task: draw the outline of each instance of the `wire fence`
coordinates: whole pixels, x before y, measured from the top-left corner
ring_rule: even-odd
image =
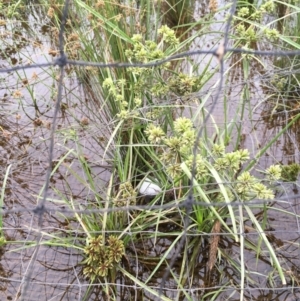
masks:
[[[160,274],[156,283],[149,281],[152,270],[148,271],[149,289],[145,291],[145,286],[129,278],[127,281],[117,277],[115,282],[105,281],[107,286],[117,287],[120,293],[119,300],[174,300],[182,290],[182,300],[202,300],[203,290],[212,296],[214,292],[223,290],[223,300],[236,300],[241,298],[232,297],[237,291],[243,296],[241,300],[296,300],[300,299],[299,270],[295,269],[299,261],[299,212],[297,207],[299,195],[296,184],[286,185],[279,184],[284,192],[271,201],[278,206],[276,210],[284,215],[275,230],[266,228],[262,231],[257,228],[253,231],[256,225],[241,227],[237,233],[228,233],[216,229],[211,233],[199,233],[190,230],[192,210],[196,206],[203,208],[214,207],[217,211],[225,207],[238,208],[240,223],[245,224],[242,219],[245,202],[241,201],[217,201],[212,204],[194,197],[194,180],[190,183],[190,193],[184,200],[162,204],[128,205],[121,207],[112,207],[100,209],[91,209],[79,204],[72,209],[63,205],[59,206],[53,204],[54,193],[50,188],[53,177],[53,164],[55,157],[55,148],[58,125],[58,115],[61,109],[64,96],[64,82],[67,66],[88,66],[100,68],[125,68],[132,67],[145,68],[159,66],[177,59],[210,54],[216,58],[220,65],[219,81],[214,98],[201,127],[197,129],[197,137],[194,150],[193,169],[190,177],[194,179],[196,171],[197,145],[203,134],[204,126],[208,124],[224,92],[225,70],[224,58],[227,54],[281,57],[295,57],[300,55],[300,51],[267,51],[230,48],[230,31],[237,1],[232,2],[224,33],[224,43],[212,50],[199,50],[183,52],[158,61],[147,63],[104,62],[94,63],[67,59],[64,37],[70,2],[65,0],[59,35],[59,57],[52,62],[1,68],[0,73],[5,76],[15,71],[35,68],[58,67],[59,71],[57,86],[57,95],[54,112],[52,118],[50,138],[47,148],[47,167],[42,186],[43,195],[39,199],[37,204],[32,206],[20,204],[12,206],[5,204],[6,189],[2,188],[2,200],[4,199],[1,215],[3,220],[7,221],[3,228],[12,238],[17,231],[25,241],[15,243],[20,247],[8,256],[4,265],[15,271],[20,264],[19,279],[3,269],[0,276],[3,283],[11,283],[3,286],[8,300],[82,300],[89,295],[89,300],[117,300],[116,296],[109,296],[98,291],[100,286],[96,280],[92,285],[80,275],[80,261],[83,253],[71,245],[85,233],[76,223],[70,222],[76,231],[71,231],[66,224],[63,229],[49,221],[48,216],[61,222],[61,215],[72,217],[76,215],[105,214],[122,211],[129,212],[180,209],[184,211],[182,234],[174,241],[171,249],[166,248],[166,243],[157,238],[157,246],[169,250],[165,258],[168,263]],[[283,286],[280,280],[280,275],[269,275],[273,282],[268,281],[268,275],[264,279],[258,272],[252,283],[244,274],[245,281],[235,279],[234,271],[226,271],[232,278],[220,285],[214,279],[210,279],[212,285],[208,286],[207,281],[200,275],[195,275],[193,280],[189,274],[185,276],[191,287],[187,297],[185,285],[181,286],[177,283],[174,273],[181,271],[178,262],[184,254],[194,259],[195,254],[183,251],[193,242],[193,238],[200,236],[212,239],[217,236],[223,239],[222,250],[231,249],[227,255],[220,250],[217,256],[231,256],[237,265],[242,262],[255,275],[256,258],[250,255],[251,246],[247,245],[241,253],[242,246],[228,240],[232,235],[238,235],[241,245],[246,237],[263,235],[276,246],[277,256],[282,259],[285,275],[291,280]],[[68,243],[69,247],[62,250],[53,247],[51,240],[53,229],[62,231],[66,236],[71,233]],[[256,200],[247,201],[247,207],[254,208],[255,215],[261,213],[256,208],[270,204],[269,200]],[[132,265],[136,271],[137,279],[141,268],[137,262],[128,259],[124,266]],[[267,255],[263,253],[256,256],[267,266],[262,267],[268,274]],[[9,176],[9,169],[16,161],[12,161],[7,172],[3,169],[3,188]],[[21,213],[27,225],[18,225],[15,217]],[[289,124],[291,118],[285,114],[284,124]],[[129,237],[135,235],[128,226],[126,230]],[[66,198],[70,195],[69,187],[64,187]],[[286,235],[291,242],[288,247],[284,244]],[[58,279],[61,269],[66,273],[62,279]],[[300,115],[295,108],[294,122]],[[53,273],[45,273],[46,268],[53,269]],[[209,252],[205,247],[200,246],[205,254]],[[128,290],[135,291],[134,295],[128,295]],[[276,266],[275,258],[271,256],[271,261]],[[244,283],[238,287],[233,283],[237,282]],[[148,248],[157,248],[146,242]],[[142,230],[144,234],[154,230]],[[224,271],[219,270],[220,275],[226,275]],[[260,160],[253,158],[253,164]],[[199,269],[205,267],[199,262]],[[218,183],[226,186],[230,183]],[[132,255],[138,251],[132,249]],[[201,257],[205,262],[205,255]],[[297,264],[292,264],[293,259]],[[45,270],[40,269],[44,265]]]

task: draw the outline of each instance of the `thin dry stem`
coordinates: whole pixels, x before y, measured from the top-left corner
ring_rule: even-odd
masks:
[[[210,241],[210,247],[209,254],[208,267],[209,271],[211,271],[216,261],[217,252],[218,248],[219,240],[220,240],[220,236],[221,224],[219,220],[217,220],[214,224],[213,228],[212,229],[212,235]]]

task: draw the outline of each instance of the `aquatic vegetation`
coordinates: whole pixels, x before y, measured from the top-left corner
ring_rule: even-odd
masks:
[[[230,52],[225,55],[224,88],[216,100],[214,94],[218,91],[220,62],[212,54],[202,55],[174,59],[151,67],[109,68],[67,65],[66,76],[72,84],[78,80],[80,87],[78,95],[65,84],[66,98],[60,108],[62,117],[55,134],[61,155],[55,162],[51,175],[51,183],[55,198],[46,200],[73,213],[71,217],[59,207],[59,223],[68,229],[51,228],[51,233],[44,233],[41,245],[75,250],[80,258],[78,265],[82,270],[80,276],[90,283],[87,292],[100,288],[107,298],[114,300],[125,298],[119,294],[118,285],[124,280],[124,288],[129,283],[126,298],[144,299],[147,294],[165,300],[193,299],[209,300],[218,298],[227,287],[239,288],[242,299],[244,282],[254,283],[251,270],[245,263],[244,252],[248,251],[259,260],[270,261],[271,281],[279,277],[284,285],[286,275],[273,243],[265,232],[268,224],[268,215],[277,192],[276,187],[284,181],[296,181],[300,170],[298,164],[282,165],[276,164],[261,169],[260,159],[294,123],[286,118],[283,131],[263,145],[257,138],[253,115],[269,98],[260,99],[253,91],[254,62],[258,62],[260,79],[266,72],[266,59],[250,54],[234,55]],[[199,2],[187,1],[86,1],[76,0],[71,3],[65,38],[65,50],[69,59],[99,63],[124,62],[136,64],[153,63],[190,49],[215,49],[223,38],[223,30],[227,17],[223,18],[221,12],[227,13],[230,4],[223,5],[212,0],[192,16]],[[279,2],[269,1],[238,1],[229,37],[233,46],[251,50],[265,42],[274,47],[298,45],[298,36],[284,35],[275,17],[287,19],[292,13],[277,17]],[[42,80],[35,72],[31,77],[19,72],[19,84],[12,88],[8,85],[8,93],[22,108],[31,99],[36,113],[30,124],[34,132],[50,127],[50,122],[44,120],[31,83]],[[42,1],[51,47],[42,53],[50,60],[58,55],[58,28],[60,24],[63,1]],[[268,78],[280,96],[291,94],[286,91],[291,81],[283,71]],[[161,295],[153,284],[161,281],[177,251],[177,263],[171,268],[166,291]],[[16,5],[0,4],[9,16],[18,19],[26,7],[21,0]],[[49,95],[46,107],[50,108],[57,92],[57,74],[55,69],[50,73]],[[232,257],[230,247],[224,247],[224,239],[229,239],[240,252],[237,261]],[[15,132],[9,132],[1,125],[1,135],[5,142],[14,140]],[[246,236],[245,227],[257,235],[255,241]],[[56,171],[63,182],[62,187],[54,185]],[[106,181],[98,174],[99,166],[105,166]],[[191,194],[193,203],[190,212],[184,204]],[[243,141],[248,133],[255,136],[251,145]],[[210,110],[210,100],[220,106],[217,113]],[[284,5],[295,12],[300,11],[291,1]],[[6,240],[1,226],[0,244],[12,244]],[[9,26],[10,19],[0,20],[1,29]],[[3,205],[8,173],[0,196]],[[238,277],[237,281],[226,270],[228,265]],[[38,244],[27,239],[22,248]],[[240,78],[236,81],[236,65],[241,67]],[[213,279],[206,282],[199,288],[201,277]],[[79,196],[74,193],[77,189],[84,192]],[[293,74],[294,86],[299,80]],[[261,100],[254,104],[254,96]],[[90,300],[88,292],[83,299]],[[142,201],[144,196],[149,198],[147,202]],[[198,295],[194,295],[195,288],[199,290]],[[42,190],[36,196],[41,199]],[[38,39],[32,44],[40,45]],[[234,97],[234,106],[229,100]],[[173,289],[174,296],[167,289]],[[298,118],[298,110],[293,117]],[[144,292],[136,296],[136,291]],[[184,241],[182,248],[177,247]]]
[[[243,171],[243,164],[250,159],[250,152],[246,149],[242,149],[226,153],[224,144],[213,144],[209,151],[208,146],[200,139],[196,157],[194,155],[195,150],[194,145],[196,141],[196,130],[194,129],[192,120],[185,117],[180,117],[174,121],[174,131],[168,136],[159,125],[149,124],[145,132],[151,144],[155,144],[155,148],[171,180],[175,185],[182,182],[187,183],[186,175],[184,171],[185,167],[189,168],[189,172],[194,174],[196,181],[205,189],[205,184],[210,190],[216,181],[215,172],[217,172],[219,178],[225,183],[231,183],[226,186],[228,190],[231,190],[232,201],[236,199],[245,201],[256,198],[263,199],[274,199],[274,192],[265,185],[261,183],[261,180],[253,176],[247,171]],[[266,180],[273,182],[280,179],[281,173],[281,169],[280,165],[272,165],[266,171]],[[202,153],[207,153],[211,155],[202,156]]]
[[[260,23],[264,17],[268,14],[274,14],[275,6],[273,1],[267,1],[259,6],[258,8],[253,5],[243,6],[239,6],[236,15],[235,19],[236,27],[235,31],[237,35],[237,38],[242,40],[245,45],[250,45],[250,43],[256,42],[260,39],[266,38],[273,42],[279,38],[279,33],[277,29],[273,28],[264,27],[263,31],[261,28]]]
[[[85,265],[83,270],[83,274],[89,278],[90,278],[93,283],[98,277],[102,278],[107,276],[110,270],[116,268],[118,263],[120,262],[122,258],[125,254],[125,250],[123,242],[115,236],[111,235],[106,239],[100,235],[96,237],[92,237],[87,240],[87,244],[84,250],[85,255],[86,259],[81,263]]]

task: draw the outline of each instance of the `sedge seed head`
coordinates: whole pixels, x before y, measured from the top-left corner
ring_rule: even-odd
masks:
[[[148,137],[149,142],[153,144],[157,144],[161,143],[161,141],[165,138],[165,134],[163,130],[158,126],[156,126],[152,124],[150,124],[145,131],[145,132]]]

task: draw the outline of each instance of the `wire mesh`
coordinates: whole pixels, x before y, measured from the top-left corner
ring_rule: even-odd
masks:
[[[45,128],[31,141],[32,126],[22,125],[13,133],[4,130],[16,122],[3,117],[2,136],[6,143],[1,145],[5,159],[2,163],[4,204],[2,210],[3,230],[8,238],[12,238],[14,248],[1,251],[1,283],[3,295],[9,300],[192,300],[202,300],[203,296],[215,298],[213,292],[222,291],[222,300],[299,300],[299,272],[297,268],[299,257],[299,220],[297,184],[279,184],[283,192],[273,200],[275,214],[268,217],[275,229],[265,227],[262,233],[242,218],[249,207],[253,209],[253,214],[262,214],[258,206],[267,206],[271,202],[256,199],[248,202],[246,207],[243,201],[230,201],[230,207],[237,208],[241,225],[246,224],[235,235],[239,236],[240,244],[229,238],[233,235],[217,228],[209,234],[190,230],[192,209],[196,206],[204,208],[213,207],[217,210],[229,206],[227,201],[211,203],[194,198],[194,181],[190,181],[190,194],[179,202],[137,205],[92,209],[88,206],[97,197],[89,187],[80,187],[69,172],[69,165],[76,166],[77,162],[72,155],[74,139],[87,138],[83,146],[88,153],[99,187],[105,187],[110,179],[109,171],[113,164],[100,161],[93,139],[101,132],[107,131],[112,124],[103,125],[101,129],[90,126],[87,133],[78,128],[79,135],[75,137],[70,122],[68,133],[60,130],[60,122],[63,117],[65,96],[78,103],[72,92],[65,90],[64,80],[70,66],[87,66],[101,68],[143,68],[159,66],[177,59],[211,54],[220,66],[219,78],[212,101],[202,125],[197,128],[197,137],[194,150],[193,168],[191,178],[195,177],[197,145],[213,114],[220,114],[219,123],[227,124],[222,119],[222,108],[218,107],[220,100],[228,91],[225,83],[226,63],[224,59],[227,53],[233,53],[237,56],[248,55],[293,58],[300,55],[300,51],[263,51],[229,47],[231,22],[236,10],[236,1],[232,2],[229,16],[224,32],[224,43],[210,50],[196,50],[183,52],[151,63],[103,62],[89,62],[68,59],[65,53],[65,28],[67,24],[70,1],[66,0],[62,14],[58,48],[59,56],[53,62],[22,64],[12,67],[5,64],[0,71],[5,76],[13,76],[15,71],[34,69],[36,73],[42,68],[41,76],[48,66],[57,69],[57,90],[55,104],[49,102],[45,109],[54,107],[53,114],[44,122]],[[136,211],[171,210],[178,209],[183,226],[174,241],[160,235],[150,240],[142,239],[160,229],[143,229],[140,234],[142,243],[136,245],[131,238],[136,235],[129,226],[124,230],[131,244],[126,253],[128,257],[124,260],[123,269],[131,271],[135,277],[115,277],[114,281],[105,280],[106,292],[100,282],[90,283],[82,274],[82,250],[72,247],[85,238],[84,225],[75,221],[73,216],[105,214],[122,211],[132,214]],[[185,284],[181,285],[175,281],[183,271],[179,263],[184,255],[194,259],[195,253],[184,251],[198,237],[205,237],[208,241],[222,236],[221,248],[218,252],[219,257],[230,257],[237,266],[242,263],[252,277],[239,278],[232,267],[219,266],[220,280],[206,266],[209,250],[207,245],[199,245],[200,253],[197,268],[205,271],[212,279],[207,280],[201,273],[188,275],[189,265],[185,270]],[[260,235],[265,235],[275,248],[277,257],[281,260],[288,283],[283,286],[279,275],[273,275],[269,267],[274,260],[266,251],[253,255],[251,244],[241,248],[242,241],[248,238],[261,244]],[[142,244],[154,254],[161,254],[166,250],[165,258],[166,264],[163,270],[156,270],[154,262],[145,269],[142,263],[137,260],[137,253]],[[283,126],[299,118],[298,107],[288,111],[284,109],[273,112],[263,112],[264,118],[281,118]],[[287,131],[287,139],[297,150],[277,161],[287,162],[299,157],[297,143],[291,132]],[[251,160],[263,169],[277,157],[276,150],[270,149],[269,159]],[[257,82],[270,86],[274,70],[257,75]],[[87,103],[77,109],[83,114],[87,111],[93,122],[97,122],[97,112]],[[265,130],[269,134],[261,136],[271,139],[282,133],[279,127],[275,126]],[[30,168],[22,148],[28,148],[33,143],[37,147],[32,150]],[[59,233],[68,243],[62,247],[51,239]],[[296,74],[297,70],[279,70],[278,75],[285,76]],[[60,199],[72,200],[74,207],[68,209]],[[117,288],[118,296],[108,295],[109,287]],[[11,177],[8,188],[4,188],[5,176]],[[234,89],[247,84],[247,80],[229,88]],[[195,94],[203,98],[209,89]],[[107,233],[120,235],[123,231],[106,231]],[[12,201],[8,205],[5,201],[6,194]],[[56,139],[68,145],[56,143]],[[50,189],[51,184],[55,184],[55,189]],[[21,180],[26,176],[28,183]],[[83,89],[80,97],[85,97]],[[54,163],[60,163],[58,169]],[[176,227],[176,222],[169,227]],[[261,266],[257,269],[258,260]],[[154,271],[157,276],[152,278]],[[260,108],[255,108],[261,114]],[[100,192],[105,194],[105,188]]]

